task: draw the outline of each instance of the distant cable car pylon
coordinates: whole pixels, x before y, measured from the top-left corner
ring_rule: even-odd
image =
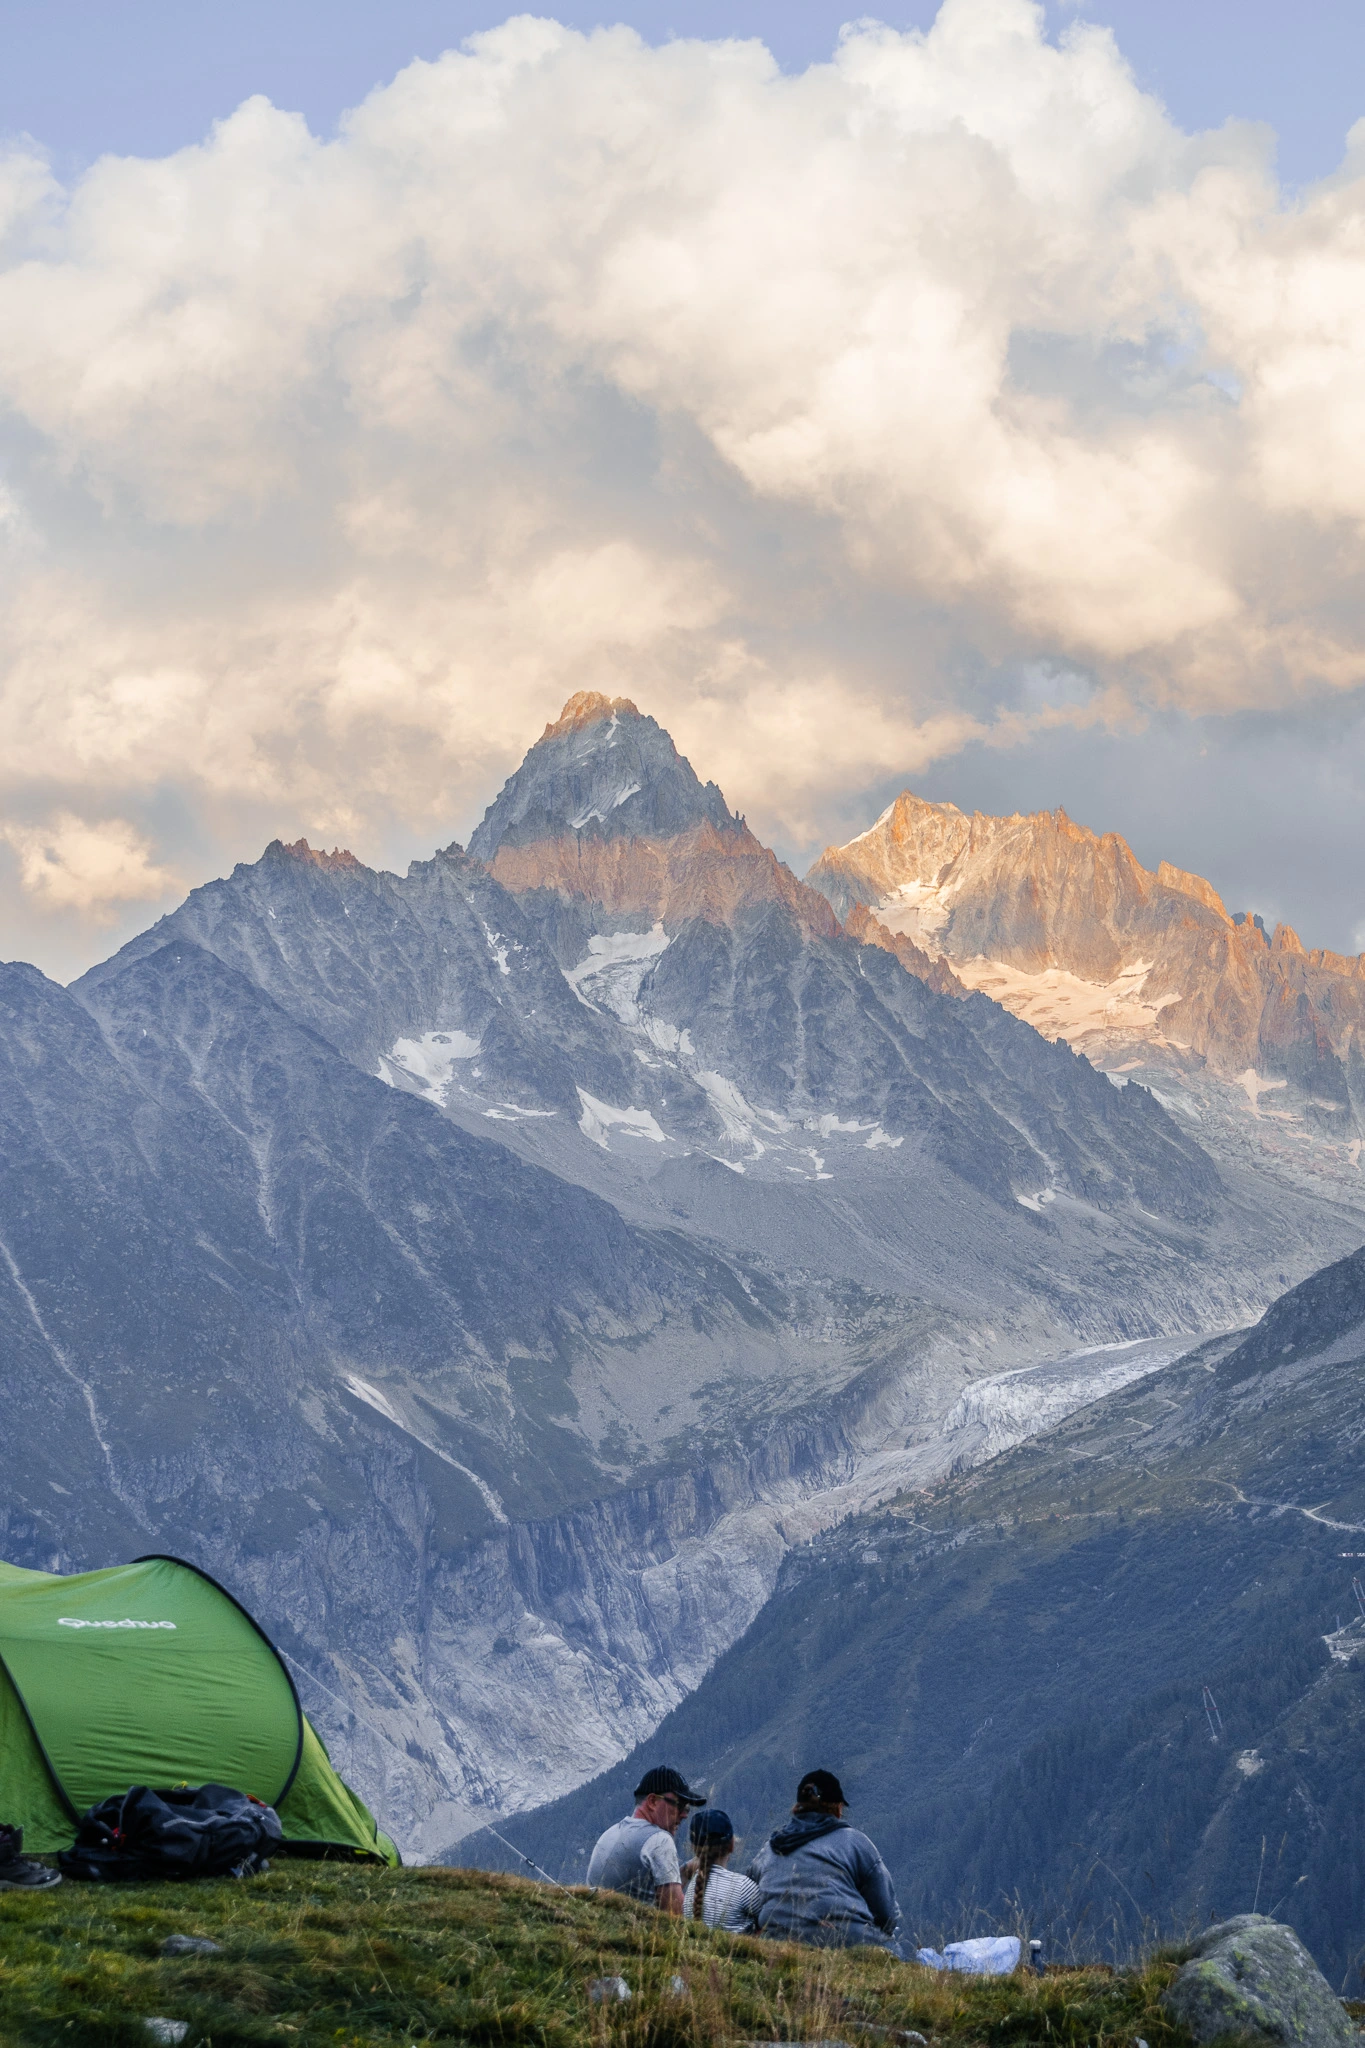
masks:
[[[1205,1685],[1202,1690],[1202,1702],[1210,1730],[1211,1740],[1215,1743],[1219,1742],[1223,1733],[1223,1724],[1216,1700],[1210,1689]]]

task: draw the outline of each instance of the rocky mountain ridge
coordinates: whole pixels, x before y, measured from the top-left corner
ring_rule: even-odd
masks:
[[[682,1602],[686,1545],[750,1495],[800,1493],[849,1460],[852,1424],[877,1404],[854,1386],[875,1365],[933,1343],[933,1326],[854,1294],[783,1290],[671,1232],[645,1237],[602,1200],[443,1118],[430,1103],[365,1075],[219,958],[179,938],[110,971],[82,1004],[29,968],[0,974],[0,1317],[5,1339],[6,1554],[65,1570],[158,1546],[189,1554],[243,1593],[281,1641],[325,1728],[361,1755],[362,1777],[413,1849],[441,1846],[476,1812],[509,1796],[539,1749],[542,1772],[614,1752],[632,1719],[650,1723],[698,1671],[698,1650],[752,1613],[778,1560],[746,1557],[703,1575]],[[496,1637],[527,1644],[517,1681],[489,1688],[480,1683]],[[526,1723],[548,1691],[572,1717],[562,1756]],[[684,1460],[669,1446],[670,1412],[698,1416]],[[695,1498],[648,1494],[662,1474],[692,1474]],[[572,1532],[573,1571],[555,1554]]]
[[[657,726],[624,701],[580,696],[543,735],[475,835],[493,869],[452,847],[399,878],[276,844],[261,862],[197,892],[119,960],[182,931],[253,979],[360,1066],[612,1200],[641,1222],[723,1230],[729,1243],[784,1268],[806,1265],[897,1292],[910,1262],[917,1290],[959,1311],[1047,1298],[1085,1339],[1235,1319],[1249,1298],[1225,1251],[1204,1259],[1190,1236],[1212,1221],[1227,1197],[1205,1157],[1142,1090],[1123,1095],[987,1002],[945,1003],[923,972],[835,927],[827,905],[752,845],[712,785],[702,785]],[[706,917],[654,894],[656,848],[686,867],[694,832],[712,833],[741,880]],[[511,843],[541,879],[512,891],[493,872]],[[964,1198],[963,1183],[991,1197],[970,1233],[942,1225]],[[602,870],[582,847],[615,849],[608,902],[590,893]],[[1049,1224],[1041,1268],[1034,1226],[1018,1229],[1017,1208]],[[1234,1192],[1235,1235],[1260,1243]],[[1282,1234],[1317,1230],[1305,1213],[1276,1223]],[[1111,1218],[1102,1253],[1086,1216]],[[630,802],[605,802],[623,772]],[[1097,1297],[1109,1300],[1109,1328],[1093,1319]],[[1098,1254],[1107,1274],[1098,1289],[1088,1277]],[[1165,1309],[1156,1306],[1173,1278],[1180,1286]]]
[[[1164,862],[1145,870],[1118,834],[1096,835],[1059,812],[995,818],[925,801],[906,791],[858,838],[822,854],[807,876],[843,918],[911,943],[966,987],[982,991],[1050,1037],[1069,1043],[1117,1079],[1132,1076],[1151,1086],[1220,1159],[1250,1158],[1300,1185],[1328,1186],[1339,1199],[1365,1200],[1360,1154],[1365,1133],[1365,959],[1305,948],[1290,926],[1267,931],[1256,915],[1228,912],[1210,883]]]

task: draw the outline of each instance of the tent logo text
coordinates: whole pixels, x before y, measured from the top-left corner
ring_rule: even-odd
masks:
[[[76,1628],[123,1629],[163,1629],[174,1630],[177,1625],[169,1620],[158,1621],[138,1620],[127,1618],[120,1620],[99,1620],[59,1617],[57,1625]]]

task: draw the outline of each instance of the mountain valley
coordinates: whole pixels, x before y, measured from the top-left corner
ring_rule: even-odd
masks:
[[[1211,1333],[1236,1328],[1365,1234],[1342,1118],[1354,1114],[1354,1038],[1341,1037],[1342,1102],[1310,1141],[1342,1171],[1283,1169],[1254,1142],[1236,1148],[1182,1105],[1228,1082],[1213,1052],[1124,1040],[1140,1067],[1109,1071],[959,978],[964,967],[865,898],[799,882],[629,701],[582,694],[547,728],[470,839],[396,874],[278,840],[64,990],[30,967],[0,967],[0,1326],[6,1363],[4,1551],[18,1563],[70,1570],[157,1548],[185,1553],[241,1594],[281,1645],[333,1753],[411,1855],[431,1857],[482,1825],[595,1777],[687,1702],[825,1530],[1055,1431],[1085,1404],[1135,1401]],[[1040,870],[1035,894],[1057,887],[1078,930],[1085,887]],[[1285,1089],[1329,1088],[1302,1063]]]
[[[732,1814],[752,1850],[788,1810],[796,1771],[836,1759],[854,1824],[870,1832],[890,1862],[908,1918],[907,1946],[1022,1924],[1046,1941],[1048,1955],[1127,1953],[1206,1921],[1256,1909],[1294,1924],[1333,1982],[1358,1994],[1365,1962],[1365,1590],[1365,1492],[1359,1454],[1365,1427],[1365,1250],[1290,1290],[1250,1333],[1216,1338],[1076,1411],[1048,1432],[793,1551],[762,1614],[648,1742],[597,1782],[507,1827],[509,1841],[566,1882],[580,1880],[587,1847],[648,1763],[665,1754]],[[462,1845],[463,1859],[506,1868],[516,1860],[486,1835]]]

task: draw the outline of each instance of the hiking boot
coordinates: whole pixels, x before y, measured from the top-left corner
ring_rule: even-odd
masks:
[[[22,1830],[11,1826],[0,1826],[0,1891],[8,1889],[41,1889],[53,1887],[61,1882],[61,1873],[44,1865],[22,1857]]]

